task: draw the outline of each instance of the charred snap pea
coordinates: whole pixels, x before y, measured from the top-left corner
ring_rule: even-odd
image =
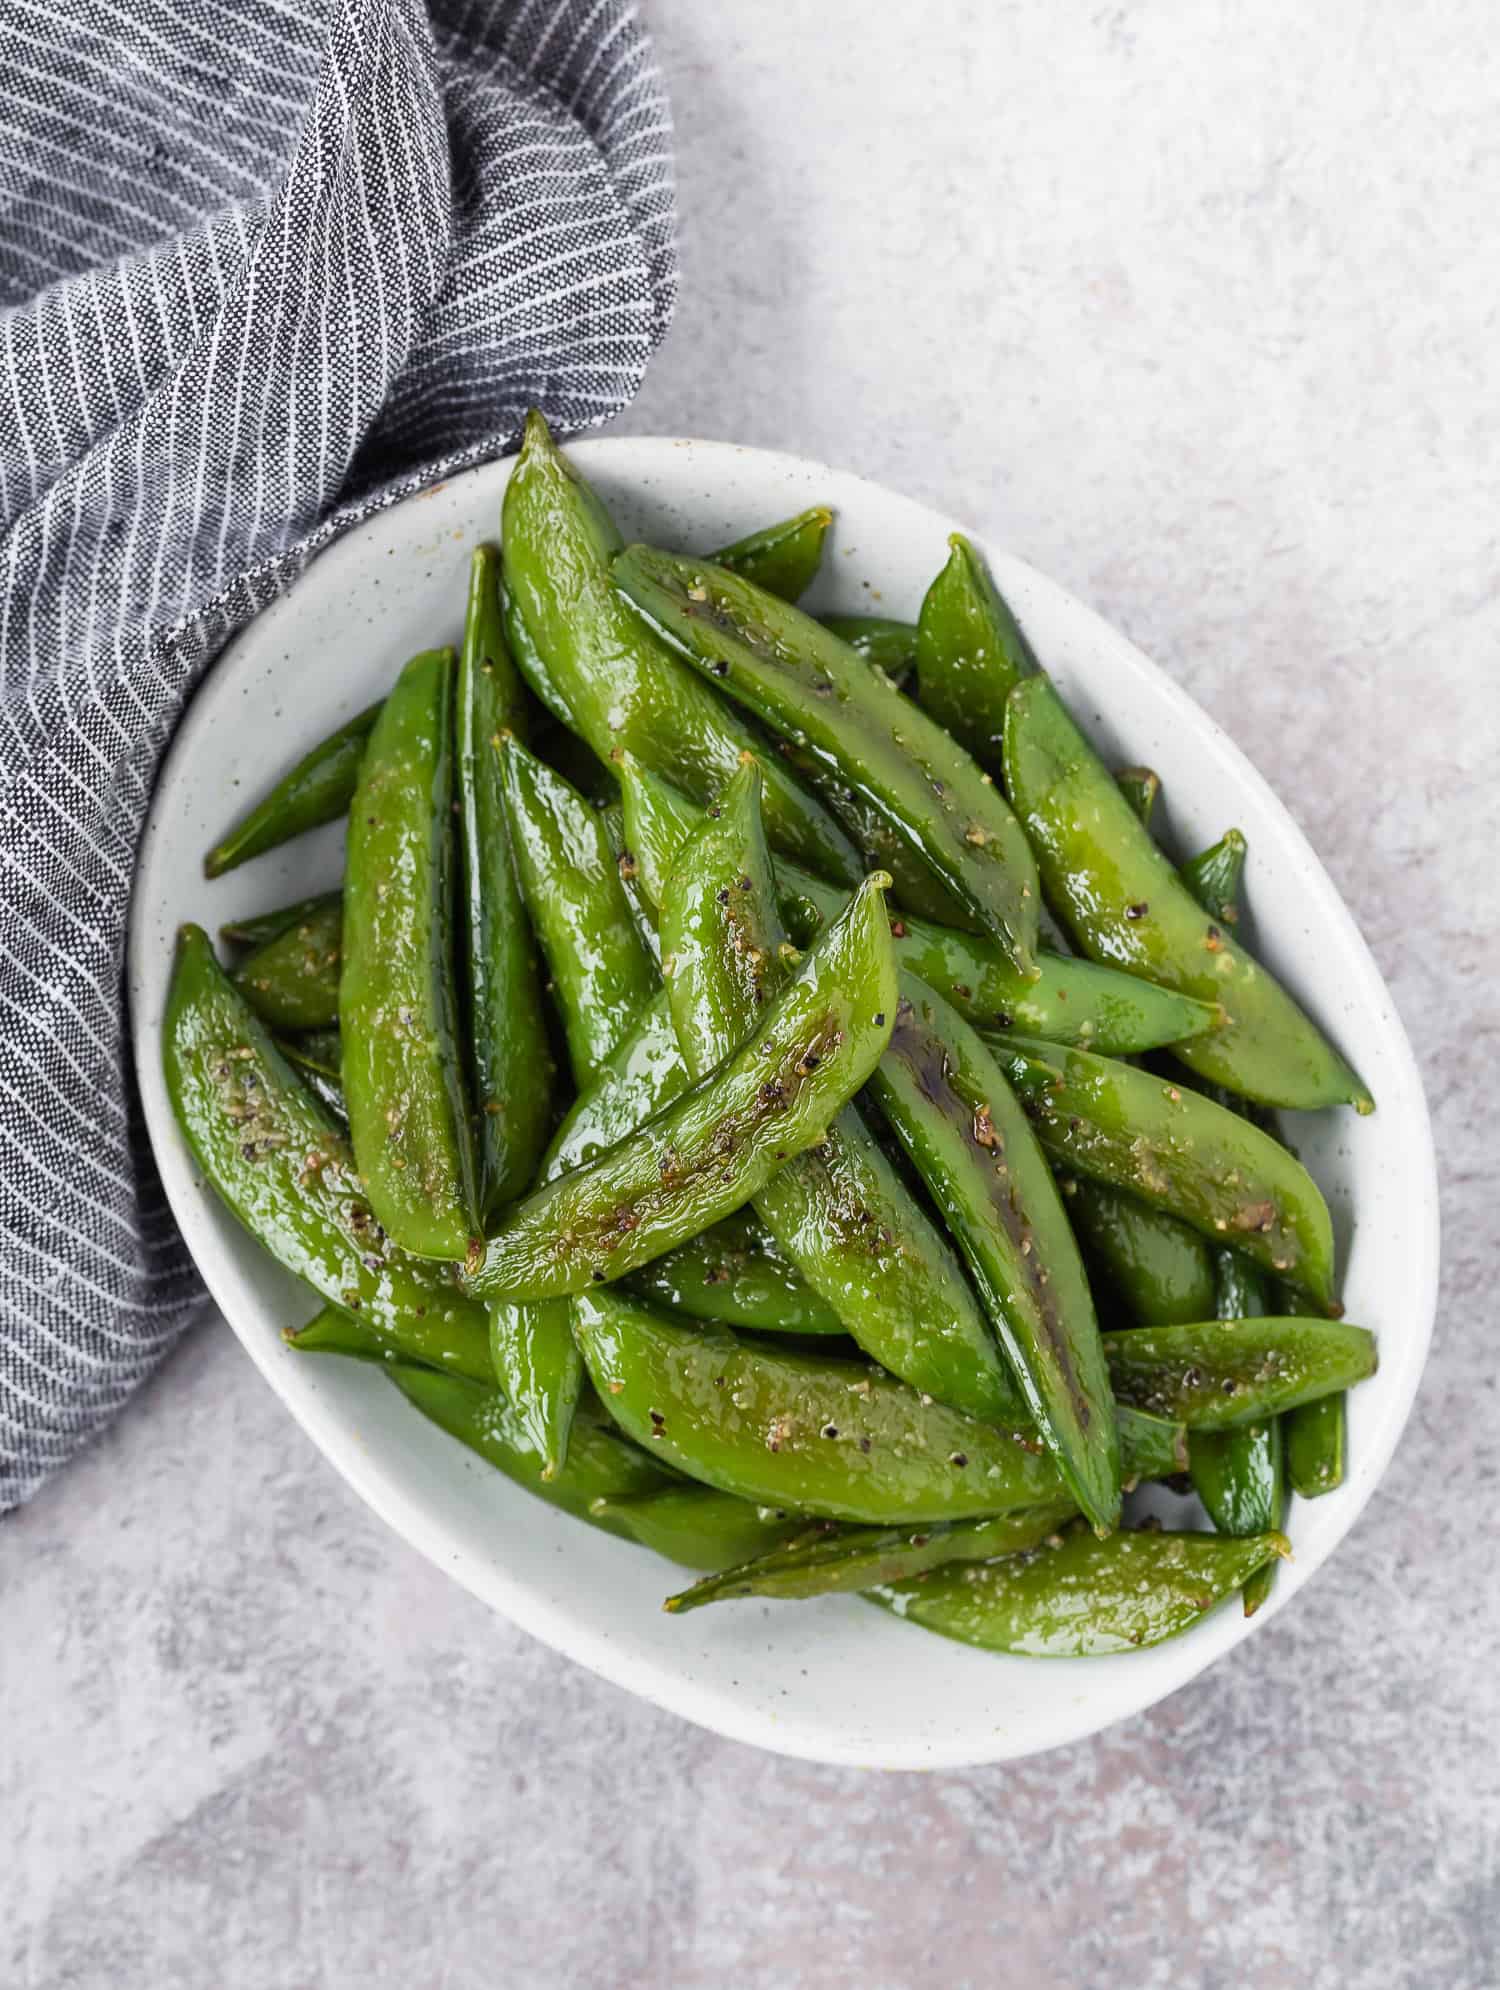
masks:
[[[225,922],[219,929],[219,936],[225,943],[256,950],[291,929],[333,910],[341,921],[342,896],[340,890],[318,894],[262,914],[247,916]]]
[[[781,1164],[820,1139],[832,1116],[868,1076],[889,1039],[896,986],[880,875],[867,881],[738,1050],[640,1129],[591,1162],[534,1192],[514,1209],[490,1241],[471,1281],[475,1293],[485,1297],[538,1298],[580,1291],[598,1280],[623,1276],[738,1208],[759,1190]]]
[[[1001,795],[956,742],[818,623],[725,570],[637,546],[615,560],[615,582],[651,628],[709,678],[879,810],[891,828],[1025,974],[1033,969],[1038,913],[1036,865],[1024,836]]]
[[[369,736],[351,811],[347,853],[339,1011],[345,1096],[355,1157],[374,1212],[394,1242],[417,1255],[461,1260],[470,1255],[479,1227],[473,1133],[459,1044],[452,933],[452,759],[453,653],[442,649],[421,654],[405,667]]]
[[[1214,1243],[1231,1243],[1264,1267],[1295,1282],[1326,1307],[1333,1298],[1333,1236],[1327,1205],[1306,1170],[1268,1134],[1208,1098],[1137,1068],[1080,1050],[1016,1038],[995,1047],[996,1057],[1024,1105],[1048,1155],[1072,1172],[1119,1187],[1187,1222]]]
[[[701,1484],[681,1481],[657,1491],[595,1501],[590,1516],[668,1559],[688,1568],[714,1570],[753,1560],[808,1530],[807,1519],[784,1509],[760,1506]]]
[[[909,976],[903,979],[892,1040],[871,1087],[963,1252],[988,1318],[1073,1499],[1096,1528],[1106,1532],[1120,1519],[1121,1471],[1112,1394],[1087,1277],[1049,1167],[1020,1105],[976,1033],[939,997]]]
[[[357,782],[365,744],[379,714],[379,706],[371,706],[313,748],[204,858],[204,874],[212,879],[304,832],[338,818],[347,810]]]
[[[740,1342],[726,1331],[675,1322],[612,1288],[582,1294],[575,1303],[575,1325],[591,1380],[619,1426],[687,1475],[741,1497],[822,1517],[879,1524],[959,1519],[1054,1503],[1066,1496],[1054,1464],[1032,1429],[980,1423],[931,1400],[867,1361]],[[1128,1473],[1137,1468],[1136,1443],[1142,1440],[1150,1469],[1158,1469],[1163,1429],[1174,1448],[1181,1430],[1150,1419],[1121,1426]]]
[[[1112,969],[1044,950],[1038,957],[1039,975],[1034,979],[1019,974],[999,948],[979,936],[902,913],[891,921],[898,965],[931,986],[985,1035],[1013,1030],[1123,1056],[1173,1043],[1219,1025],[1218,1009]],[[684,842],[701,826],[704,813],[627,754],[619,764],[627,837],[645,894],[659,906],[668,872]],[[780,911],[796,943],[807,946],[844,903],[844,894],[784,858],[775,865]]]
[[[494,1376],[531,1448],[542,1460],[541,1477],[553,1480],[565,1463],[583,1379],[582,1363],[572,1331],[570,1306],[566,1300],[551,1299],[532,1303],[497,1301],[489,1308],[490,1348]]]
[[[280,1054],[266,1030],[224,974],[202,929],[188,925],[179,938],[164,1027],[164,1070],[177,1121],[206,1180],[254,1237],[288,1270],[305,1281],[321,1298],[356,1316],[389,1348],[426,1358],[440,1342],[443,1361],[468,1366],[476,1355],[488,1363],[485,1314],[448,1282],[442,1271],[395,1249],[373,1213],[345,1139]]]
[[[411,1363],[467,1378],[490,1388],[494,1377],[482,1311],[472,1307],[460,1315],[436,1309],[403,1312],[392,1332],[374,1332],[361,1315],[354,1315],[329,1305],[301,1327],[283,1330],[283,1341],[297,1353],[333,1353],[382,1364]]]
[[[863,1349],[912,1385],[976,1416],[1002,1418],[1016,1413],[1015,1390],[954,1253],[908,1192],[855,1106],[849,1104],[830,1124],[822,1141],[778,1170],[756,1196],[755,1209],[775,1240]],[[680,852],[668,879],[661,920],[670,1008],[684,1060],[696,1076],[709,1070],[755,1027],[759,1015],[792,971],[759,811],[760,769],[752,760],[735,777],[712,816]]]
[[[610,563],[621,542],[599,499],[559,453],[540,414],[532,412],[502,507],[507,594],[554,695],[546,699],[607,763],[622,746],[704,802],[734,773],[741,753],[756,744],[747,726],[640,624],[611,587]],[[773,841],[824,875],[852,884],[861,869],[848,841],[819,803],[780,768],[768,771],[766,807]],[[523,673],[528,671],[528,647],[514,649]]]
[[[847,1331],[837,1312],[816,1292],[747,1208],[721,1221],[688,1242],[646,1264],[628,1280],[633,1291],[676,1312],[742,1329],[820,1336],[842,1335]]]
[[[816,507],[747,536],[713,554],[715,561],[785,600],[795,602],[816,578],[833,513],[825,508]]]
[[[961,533],[949,537],[950,559],[928,589],[919,615],[917,653],[918,700],[926,711],[992,773],[1000,772],[1006,698],[1015,683],[1038,668],[1031,646],[976,550]]]
[[[915,666],[918,632],[915,624],[884,617],[868,615],[828,615],[819,618],[825,628],[885,673],[895,688],[900,689]]]
[[[955,1566],[873,1592],[874,1598],[907,1620],[945,1636],[991,1650],[1036,1657],[1082,1657],[1123,1653],[1157,1644],[1186,1631],[1269,1560],[1290,1555],[1287,1541],[1277,1532],[1240,1540],[1212,1534],[1128,1531],[1100,1540],[1078,1529],[1032,1551],[977,1566]]]
[[[313,902],[300,918],[254,948],[235,970],[234,978],[254,1010],[278,1030],[315,1030],[338,1023],[343,900],[335,893]]]
[[[1184,1423],[1190,1430],[1221,1429],[1265,1418],[1348,1387],[1374,1373],[1377,1365],[1374,1338],[1365,1330],[1344,1321],[1261,1317],[1125,1330],[1109,1335],[1105,1342],[1111,1379],[1118,1399],[1155,1415]]]
[[[1171,1324],[1204,1320],[1215,1311],[1215,1276],[1212,1249],[1192,1227],[1125,1192],[1098,1182],[1067,1175],[1060,1181],[1066,1208],[1097,1284],[1116,1301],[1128,1321],[1137,1324]]]
[[[561,1015],[575,1081],[585,1086],[634,1028],[637,1016],[659,986],[656,970],[640,938],[603,822],[578,793],[513,737],[503,738],[500,763],[511,842],[531,919],[547,963],[554,999]]]
[[[553,1074],[537,961],[510,845],[500,765],[501,735],[507,731],[524,737],[527,717],[523,690],[505,645],[501,624],[497,552],[485,545],[472,556],[467,616],[456,698],[456,761],[458,820],[462,840],[463,944],[481,1212],[487,1215],[527,1187],[546,1141]]]
[[[1373,1108],[1367,1089],[1276,980],[1204,912],[1140,822],[1045,676],[1039,673],[1017,684],[1007,703],[1004,769],[1009,792],[1038,857],[1049,901],[1084,955],[1223,1006],[1227,1026],[1183,1046],[1178,1054],[1195,1072],[1246,1097],[1271,1105],[1311,1108],[1347,1101],[1365,1113]]]

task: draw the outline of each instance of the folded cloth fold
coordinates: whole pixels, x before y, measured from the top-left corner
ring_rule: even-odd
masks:
[[[339,531],[434,477],[509,449],[532,402],[564,431],[600,423],[631,399],[669,319],[675,283],[669,114],[650,46],[629,0],[277,0],[0,0],[0,1511],[19,1502],[110,1417],[190,1319],[202,1295],[154,1176],[130,1076],[121,971],[132,868],[152,781],[182,706],[218,650]]]

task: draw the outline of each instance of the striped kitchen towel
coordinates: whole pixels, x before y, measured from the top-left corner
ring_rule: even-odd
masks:
[[[224,643],[347,525],[432,478],[507,449],[533,401],[564,431],[602,422],[631,398],[670,316],[675,279],[669,113],[649,46],[630,0],[267,0],[0,0],[0,1115],[0,1511],[20,1501],[109,1418],[178,1335],[201,1296],[154,1175],[131,1083],[122,997],[123,943],[133,860],[153,777],[186,697]]]

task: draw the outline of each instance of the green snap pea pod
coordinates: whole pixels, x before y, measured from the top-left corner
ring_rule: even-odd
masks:
[[[1138,1530],[1118,1532],[1101,1541],[1080,1528],[1034,1550],[975,1567],[953,1566],[913,1581],[876,1590],[871,1596],[904,1619],[950,1638],[990,1650],[1043,1658],[1111,1655],[1158,1644],[1190,1628],[1269,1560],[1290,1555],[1289,1545],[1279,1532],[1239,1539],[1212,1534]]]
[[[1040,673],[1017,684],[1007,706],[1004,771],[1010,795],[1035,849],[1047,894],[1079,951],[1089,957],[1223,1006],[1227,1026],[1187,1043],[1177,1053],[1191,1069],[1239,1094],[1270,1105],[1311,1108],[1347,1101],[1366,1113],[1373,1105],[1362,1083],[1271,974],[1205,914],[1146,831],[1046,678]]]
[[[541,1477],[552,1480],[564,1466],[583,1380],[582,1363],[572,1331],[570,1307],[566,1300],[552,1299],[529,1304],[507,1301],[496,1302],[490,1309],[490,1351],[494,1377],[533,1450],[542,1460]]]
[[[1218,1025],[1218,1009],[1110,968],[1046,951],[1038,955],[1039,979],[1023,977],[993,943],[970,933],[924,921],[903,911],[891,921],[898,965],[931,986],[983,1032],[1017,1030],[1052,1041],[1077,1042],[1109,1054],[1128,1055],[1167,1044]],[[627,836],[645,894],[659,906],[668,870],[682,844],[701,826],[704,813],[627,754],[619,763]],[[844,903],[844,894],[786,859],[777,859],[776,874],[781,911],[796,943],[806,946]]]
[[[949,1563],[973,1563],[1036,1546],[1072,1514],[1072,1506],[1066,1500],[1050,1506],[924,1527],[807,1528],[783,1544],[704,1578],[664,1601],[663,1609],[678,1614],[713,1602],[748,1597],[802,1600],[827,1594],[856,1593],[911,1578]]]
[[[748,578],[771,593],[795,603],[816,577],[821,563],[825,539],[832,522],[832,513],[824,507],[814,507],[786,520],[761,529],[725,547],[711,556],[717,563]]]
[[[237,967],[233,977],[254,1009],[272,1026],[281,1030],[308,1030],[324,1028],[338,1022],[343,901],[335,894],[318,901],[298,920],[255,948]]]
[[[557,723],[562,734],[573,739],[579,737],[571,707],[562,688],[539,649],[526,622],[516,595],[503,578],[502,585],[502,616],[508,648],[529,689]],[[596,766],[605,765],[596,751],[584,742]],[[586,791],[590,783],[574,779],[574,785]]]
[[[1191,1430],[1217,1430],[1258,1421],[1348,1387],[1376,1372],[1375,1340],[1367,1330],[1343,1321],[1264,1316],[1125,1330],[1107,1336],[1105,1346],[1116,1397],[1140,1409],[1184,1423]]]
[[[1344,1480],[1346,1443],[1346,1401],[1342,1393],[1325,1397],[1289,1412],[1284,1421],[1285,1470],[1291,1485],[1301,1498],[1313,1499],[1338,1488]],[[1293,1289],[1282,1286],[1276,1295],[1285,1313],[1301,1315],[1311,1310],[1305,1297]]]
[[[667,1559],[688,1568],[712,1570],[751,1560],[808,1531],[807,1518],[781,1509],[759,1506],[701,1484],[680,1482],[657,1491],[595,1501],[590,1513],[597,1522],[609,1521],[615,1529]]]
[[[283,1330],[282,1339],[298,1353],[335,1353],[382,1363],[413,1362],[493,1387],[494,1376],[482,1311],[474,1307],[460,1315],[430,1309],[420,1312],[413,1307],[394,1318],[390,1331],[374,1332],[356,1316],[329,1305],[301,1328]]]
[[[374,1212],[393,1241],[417,1255],[460,1260],[469,1255],[479,1232],[473,1127],[462,1066],[453,952],[453,652],[439,649],[419,655],[404,668],[369,736],[351,809],[347,848],[339,1009],[345,1095],[354,1154]]]
[[[164,1072],[177,1121],[206,1180],[260,1244],[325,1300],[355,1315],[393,1349],[408,1346],[414,1333],[438,1335],[449,1348],[480,1347],[488,1359],[485,1313],[457,1289],[439,1268],[406,1255],[390,1242],[372,1212],[347,1142],[275,1046],[268,1032],[224,973],[202,928],[186,926],[180,934],[164,1024]]]
[[[1117,1188],[1067,1175],[1060,1182],[1067,1210],[1089,1266],[1106,1289],[1116,1295],[1129,1319],[1138,1324],[1171,1324],[1207,1318],[1215,1309],[1215,1275],[1212,1249],[1192,1227]]]
[[[849,1105],[833,1120],[822,1143],[781,1167],[755,1198],[755,1213],[865,1352],[913,1386],[978,1417],[1013,1418],[1018,1406],[1011,1379],[954,1252],[904,1185],[855,1105]],[[681,851],[670,873],[662,913],[663,944],[673,968],[667,983],[671,1013],[685,1061],[695,1076],[708,1071],[754,1027],[757,1015],[790,975],[792,955],[775,904],[775,883],[759,810],[760,766],[749,760],[727,788],[715,813]]]
[[[1223,837],[1183,865],[1179,873],[1181,882],[1201,908],[1216,922],[1232,924],[1237,923],[1239,894],[1248,845],[1241,831],[1231,828]]]
[[[341,920],[342,893],[336,890],[315,895],[261,914],[247,916],[224,923],[219,930],[221,940],[244,948],[257,949],[288,931],[332,909]]]
[[[588,1088],[581,1092],[556,1130],[540,1171],[541,1180],[550,1180],[593,1160],[641,1125],[686,1090],[689,1080],[676,1040],[664,990],[658,989],[636,1018],[635,1026],[600,1064]]]
[[[600,819],[615,859],[617,872],[641,943],[656,970],[660,971],[660,944],[654,908],[646,898],[640,886],[637,862],[628,846],[621,803],[614,799],[600,811]]]
[[[967,906],[944,885],[880,809],[845,781],[833,777],[811,752],[784,738],[776,743],[781,757],[812,792],[816,793],[849,837],[867,869],[888,869],[893,879],[892,898],[904,910],[943,926],[972,930],[976,923]]]
[[[606,763],[623,746],[704,802],[733,775],[741,753],[757,745],[750,728],[641,626],[613,589],[609,564],[621,541],[601,502],[558,451],[540,414],[533,410],[503,502],[503,535],[508,593],[566,720]],[[824,875],[849,883],[856,881],[861,868],[846,838],[820,804],[781,767],[767,772],[767,818],[774,842]],[[536,690],[525,648],[518,648],[516,659]]]
[[[1016,1037],[992,1049],[1030,1116],[1044,1150],[1070,1172],[1124,1189],[1182,1219],[1214,1243],[1230,1243],[1268,1269],[1287,1278],[1327,1306],[1333,1298],[1333,1235],[1328,1209],[1317,1186],[1293,1156],[1259,1128],[1197,1092],[1132,1066],[1079,1050]]]
[[[891,828],[1025,974],[1034,967],[1039,905],[1036,865],[1019,826],[998,790],[956,742],[818,623],[725,570],[636,546],[615,559],[615,582],[648,624],[697,668],[877,809]]]
[[[315,1073],[332,1081],[338,1086],[341,1100],[342,1058],[341,1036],[336,1026],[311,1031],[290,1039],[277,1039],[278,1048],[302,1074]]]
[[[917,696],[921,705],[983,766],[996,773],[1000,770],[1006,698],[1013,685],[1038,667],[1027,638],[973,545],[960,533],[949,538],[950,557],[925,594],[918,617]]]
[[[632,1030],[639,1012],[656,991],[659,976],[640,938],[603,822],[576,791],[514,738],[502,739],[501,772],[512,846],[528,910],[547,965],[576,1083],[583,1087]]]
[[[689,1476],[746,1499],[822,1517],[883,1525],[966,1518],[1052,1503],[1065,1496],[1055,1465],[1029,1425],[1003,1427],[979,1422],[932,1400],[865,1360],[741,1342],[724,1330],[673,1321],[615,1288],[598,1288],[575,1300],[575,1325],[591,1380],[620,1428]],[[1148,1419],[1121,1424],[1126,1470],[1159,1468],[1164,1431],[1176,1455],[1181,1429]]]
[[[527,721],[525,695],[504,641],[501,623],[497,550],[483,545],[473,554],[455,711],[457,801],[462,848],[463,940],[481,1214],[488,1215],[528,1186],[546,1142],[554,1074],[532,931],[512,859],[500,765],[500,738],[505,731],[524,738]]]
[[[1071,1495],[1092,1524],[1103,1532],[1118,1523],[1121,1498],[1121,1467],[1112,1393],[1088,1280],[1052,1174],[1024,1112],[980,1039],[953,1009],[917,980],[903,978],[892,1042],[870,1084],[960,1247],[990,1323]]]
[[[782,1163],[821,1139],[830,1119],[866,1079],[888,1041],[894,1009],[895,979],[883,896],[884,876],[868,879],[739,1049],[642,1127],[594,1160],[538,1190],[512,1209],[473,1272],[472,1287],[479,1296],[535,1298],[578,1292],[599,1279],[623,1276],[738,1208],[758,1191]]]
[[[827,615],[819,618],[825,628],[883,671],[897,689],[901,689],[915,665],[917,646],[917,627],[911,623],[881,616],[863,615]]]
[[[1160,791],[1160,779],[1154,770],[1143,766],[1133,766],[1118,770],[1116,782],[1142,827],[1149,829]]]
[[[356,785],[366,740],[381,710],[377,704],[362,712],[313,748],[204,858],[204,874],[212,879],[308,830],[337,819],[346,812]]]
[[[614,1517],[611,1503],[649,1495],[665,1489],[671,1482],[638,1449],[591,1415],[579,1416],[570,1443],[567,1463],[550,1478],[544,1474],[544,1454],[537,1449],[530,1432],[501,1394],[457,1377],[399,1363],[386,1372],[416,1408],[500,1472],[547,1503],[619,1537],[633,1538],[631,1529]]]
[[[747,1208],[722,1220],[695,1238],[643,1266],[628,1282],[634,1292],[678,1313],[742,1329],[822,1336],[842,1335],[847,1331],[839,1315],[811,1286]]]

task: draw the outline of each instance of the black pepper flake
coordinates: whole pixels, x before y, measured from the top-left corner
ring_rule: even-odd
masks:
[[[1127,906],[1125,912],[1126,919],[1139,920],[1147,915],[1149,908],[1148,902],[1140,901]]]
[[[868,1454],[872,1448],[872,1439],[868,1436],[862,1436],[859,1440],[859,1448],[862,1453]]]
[[[837,1426],[831,1423],[823,1425],[820,1434],[827,1439],[835,1439],[839,1435]]]
[[[886,1019],[885,1011],[875,1013],[874,1020],[875,1027],[880,1027],[884,1026]]]
[[[950,1455],[950,1463],[959,1468],[967,1467],[968,1455],[960,1451],[956,1451]]]
[[[712,667],[714,674],[722,678],[729,674],[729,667],[727,663],[722,661],[714,662]]]
[[[890,930],[893,938],[900,939],[907,937],[908,930],[906,925],[901,919],[891,921]]]
[[[727,904],[730,896],[728,886],[720,888],[716,895],[716,902],[722,905]]]

